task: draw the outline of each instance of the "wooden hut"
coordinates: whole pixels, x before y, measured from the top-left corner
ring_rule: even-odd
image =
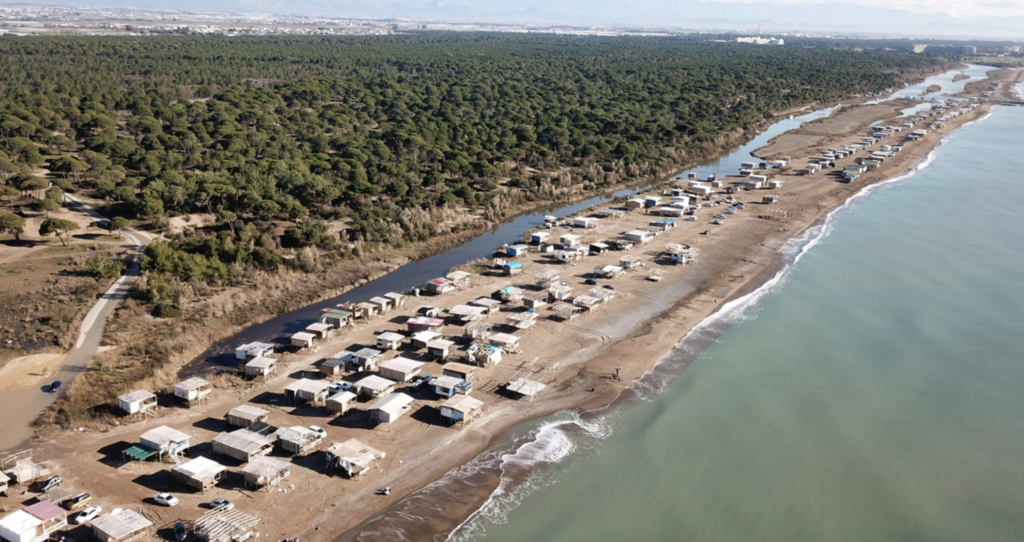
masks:
[[[245,364],[245,375],[249,378],[266,378],[272,375],[276,370],[276,359],[267,357],[257,357]]]
[[[374,304],[377,308],[377,312],[381,314],[388,313],[393,307],[393,303],[391,299],[385,297],[377,296],[372,298],[367,302]]]
[[[471,273],[465,271],[458,270],[448,273],[445,278],[453,284],[458,289],[468,288],[471,284]]]
[[[363,348],[353,353],[346,364],[346,371],[355,372],[372,371],[376,369],[383,357],[383,352],[370,348]]]
[[[358,397],[356,394],[350,391],[343,391],[329,397],[326,402],[326,408],[329,413],[340,415],[344,415],[346,413],[356,404]]]
[[[499,347],[491,345],[485,345],[476,343],[469,346],[466,353],[466,360],[471,363],[482,365],[496,364],[501,362],[502,356],[502,351]]]
[[[384,351],[391,350],[399,350],[401,343],[406,337],[400,333],[392,332],[384,332],[377,336],[376,340],[377,348]]]
[[[329,379],[335,379],[341,376],[345,371],[347,364],[351,359],[352,352],[346,351],[342,351],[324,360],[319,367],[320,373]]]
[[[371,419],[378,423],[393,423],[404,414],[411,410],[414,400],[411,396],[399,392],[395,392],[382,399],[368,409]]]
[[[369,302],[361,302],[354,305],[352,309],[355,318],[366,320],[375,317],[379,310],[379,306]]]
[[[448,293],[455,290],[456,288],[455,284],[450,280],[443,278],[438,278],[429,281],[426,285],[426,289],[433,294],[438,295]]]
[[[149,450],[157,453],[158,457],[162,460],[165,456],[175,458],[184,455],[190,447],[190,436],[187,434],[167,426],[161,426],[143,433],[140,437],[140,444]]]
[[[390,299],[394,308],[400,308],[404,306],[405,300],[405,295],[393,292],[390,292],[383,295],[383,297]]]
[[[470,339],[483,339],[489,337],[492,333],[493,324],[486,322],[473,322],[463,328],[463,337]]]
[[[477,369],[475,367],[460,363],[449,363],[443,367],[443,375],[459,378],[465,381],[471,381]]]
[[[389,394],[397,387],[397,382],[375,375],[370,375],[353,384],[357,394],[361,397],[368,399],[372,399]]]
[[[442,339],[437,339],[427,344],[428,355],[436,358],[440,360],[444,360],[448,359],[452,347],[455,343],[451,341]]]
[[[406,323],[408,331],[413,332],[429,331],[437,333],[441,331],[444,325],[444,320],[436,317],[414,317],[408,319]]]
[[[250,405],[244,404],[236,407],[229,411],[225,416],[229,425],[246,428],[258,422],[266,422],[269,415],[269,411]]]
[[[458,424],[464,426],[480,415],[484,402],[468,395],[459,395],[447,400],[441,405],[440,412],[441,418],[447,420],[454,425]]]
[[[299,426],[293,426],[278,429],[275,433],[277,445],[286,452],[295,455],[305,455],[319,448],[322,441],[321,435],[305,427]]]
[[[396,358],[383,362],[379,366],[379,372],[382,377],[398,382],[408,382],[420,374],[424,363],[402,357],[396,357]]]
[[[289,404],[312,403],[314,406],[323,404],[327,399],[329,392],[329,384],[325,381],[302,378],[284,388],[284,393],[286,400]]]
[[[356,439],[351,439],[342,443],[332,443],[327,450],[329,468],[338,468],[344,471],[349,478],[357,478],[367,471],[380,465],[381,460],[385,457],[385,453],[369,446]]]
[[[269,457],[256,457],[243,468],[243,473],[246,486],[267,487],[272,487],[285,478],[290,477],[290,463]]]
[[[214,461],[202,456],[176,465],[172,469],[172,477],[181,483],[204,493],[226,477],[227,471],[225,467]]]
[[[240,429],[230,433],[222,433],[213,439],[212,446],[215,453],[226,455],[244,463],[255,457],[267,455],[273,449],[273,439],[244,429]]]
[[[36,503],[16,511],[0,519],[0,539],[9,542],[40,542],[59,538],[61,529],[67,529],[67,511],[49,501],[42,500]]]
[[[333,326],[328,323],[319,322],[310,324],[305,328],[305,332],[314,335],[316,340],[323,340],[332,336],[334,331]]]
[[[300,349],[305,348],[311,348],[317,339],[316,335],[304,331],[302,332],[298,332],[292,335],[289,339],[289,344]]]
[[[187,403],[191,407],[207,399],[212,391],[212,384],[202,378],[194,377],[186,380],[175,385],[173,389],[174,395]]]
[[[467,304],[471,306],[484,308],[488,314],[492,314],[500,310],[502,303],[498,300],[486,297],[482,297],[471,301]]]
[[[518,329],[527,329],[533,327],[536,323],[538,317],[536,313],[531,310],[531,311],[516,313],[507,316],[506,321],[508,326]]]
[[[469,394],[472,390],[472,384],[464,379],[452,376],[444,375],[431,380],[428,385],[431,392],[441,397],[451,397],[457,394]]]
[[[337,329],[353,324],[354,317],[351,311],[340,309],[332,309],[328,308],[321,311],[320,322],[332,325]]]
[[[146,412],[157,405],[157,396],[149,391],[143,390],[139,390],[118,397],[118,405],[121,410],[127,414],[141,414]]]
[[[499,333],[491,336],[489,339],[490,343],[501,348],[506,352],[515,352],[519,350],[521,337],[515,335],[503,333]]]
[[[108,514],[99,516],[90,522],[94,536],[101,542],[133,542],[149,539],[149,530],[154,524],[144,516],[133,510],[119,508]]]

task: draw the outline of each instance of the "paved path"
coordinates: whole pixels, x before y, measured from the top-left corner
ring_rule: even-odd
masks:
[[[69,352],[61,368],[54,374],[53,379],[63,381],[65,388],[89,367],[99,348],[106,323],[116,307],[128,294],[131,281],[138,275],[142,248],[152,240],[151,236],[143,232],[133,230],[122,233],[139,255],[133,260],[128,269],[100,298],[83,320],[78,338],[74,346]],[[55,402],[59,394],[48,394],[36,389],[14,390],[0,394],[0,410],[6,414],[0,417],[0,450],[12,448],[31,437],[33,433],[31,425],[46,409]],[[81,213],[100,221],[108,220],[89,205],[67,194],[67,206],[69,210]]]

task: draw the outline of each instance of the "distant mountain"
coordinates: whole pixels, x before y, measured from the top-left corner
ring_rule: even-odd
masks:
[[[956,18],[944,13],[921,14],[893,8],[868,7],[855,4],[749,4],[691,0],[346,0],[144,0],[56,0],[58,4],[84,6],[94,5],[115,6],[134,5],[145,8],[252,13],[256,12],[367,18],[391,18],[467,22],[530,23],[554,25],[646,26],[700,28],[755,28],[759,25],[766,31],[800,31],[849,34],[859,33],[945,37],[983,37],[1024,38],[1024,17],[972,17]]]

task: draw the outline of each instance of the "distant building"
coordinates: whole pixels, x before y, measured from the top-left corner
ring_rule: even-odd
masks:
[[[976,47],[972,45],[936,45],[914,44],[914,53],[939,54],[966,55],[975,55],[977,52]]]
[[[763,38],[759,36],[754,37],[737,37],[735,41],[738,43],[744,43],[760,45],[784,45],[784,40],[780,38]]]

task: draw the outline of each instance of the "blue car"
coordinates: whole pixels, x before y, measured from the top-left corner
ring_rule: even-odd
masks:
[[[44,389],[48,393],[54,393],[58,391],[62,386],[62,382],[60,381],[54,381],[54,382],[49,385],[49,386]]]

